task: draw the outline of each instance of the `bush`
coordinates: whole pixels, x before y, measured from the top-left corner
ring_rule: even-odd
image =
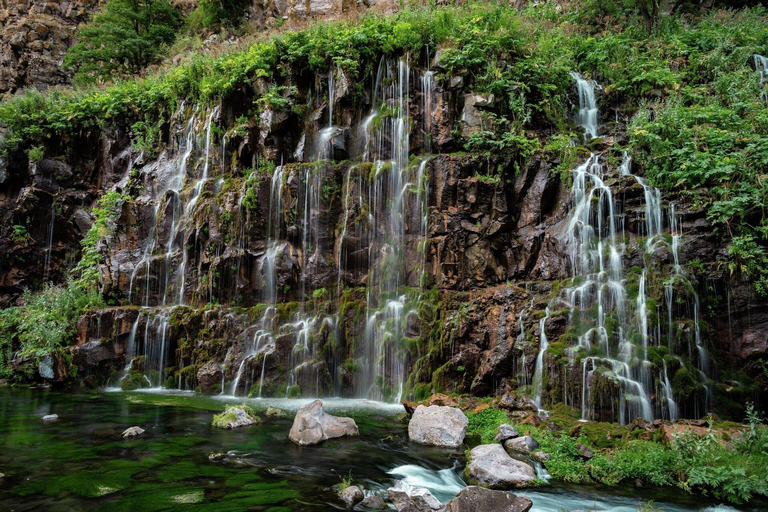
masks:
[[[121,76],[138,74],[148,65],[158,62],[163,49],[175,39],[176,31],[181,23],[179,13],[173,8],[168,0],[109,0],[102,11],[80,30],[77,35],[79,43],[68,50],[64,61],[65,65],[75,68],[77,72],[77,78],[84,82],[92,82],[98,80],[107,80]]]

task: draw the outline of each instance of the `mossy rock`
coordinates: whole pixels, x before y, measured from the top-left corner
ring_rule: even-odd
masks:
[[[252,408],[244,404],[238,405],[228,405],[224,412],[213,417],[212,426],[216,428],[231,429],[256,424],[261,422],[260,418],[256,415]]]
[[[120,381],[120,386],[123,391],[131,391],[150,387],[150,384],[145,377],[145,376],[137,372],[132,372]]]

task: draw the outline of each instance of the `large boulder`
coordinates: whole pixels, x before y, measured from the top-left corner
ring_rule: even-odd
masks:
[[[360,502],[364,500],[364,495],[361,489],[358,486],[350,485],[340,491],[339,494],[340,499],[344,502],[347,508],[351,508],[355,505]]]
[[[477,486],[469,486],[460,491],[458,495],[446,505],[445,512],[528,512],[532,506],[532,501],[528,498],[518,496],[510,492],[488,489]]]
[[[462,444],[468,427],[468,420],[462,411],[456,408],[435,405],[427,407],[420,405],[415,410],[408,426],[409,437],[412,441],[422,444],[456,448]]]
[[[502,445],[498,444],[478,445],[471,450],[466,469],[466,475],[469,480],[485,486],[502,488],[521,487],[532,484],[536,477],[534,468],[530,465],[512,458],[507,453]]]
[[[358,435],[358,428],[354,420],[350,418],[338,417],[324,413],[321,400],[316,400],[298,409],[288,439],[302,446],[314,445],[333,438]]]
[[[387,490],[387,494],[388,498],[399,512],[430,512],[443,509],[441,503],[427,489],[418,487],[413,487],[403,481],[397,480],[393,486]]]

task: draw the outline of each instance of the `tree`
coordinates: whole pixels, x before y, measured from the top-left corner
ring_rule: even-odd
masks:
[[[175,39],[176,31],[181,23],[179,12],[166,0],[109,0],[102,12],[98,14],[78,32],[79,43],[69,49],[65,57],[64,64],[77,69],[77,78],[83,81],[107,80],[117,76],[138,74],[148,65],[158,62],[163,48]]]

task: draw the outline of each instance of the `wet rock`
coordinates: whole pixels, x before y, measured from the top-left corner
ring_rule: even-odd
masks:
[[[532,507],[532,501],[528,498],[518,496],[512,493],[498,490],[492,490],[477,486],[468,486],[460,491],[456,498],[447,503],[445,508],[446,512],[528,512]]]
[[[442,509],[442,505],[427,489],[418,487],[413,487],[402,481],[398,480],[394,485],[387,490],[388,499],[392,502],[398,512],[429,512]]]
[[[586,460],[588,460],[592,458],[594,454],[592,450],[590,448],[583,444],[579,444],[575,446],[578,451],[580,457]]]
[[[496,436],[494,438],[495,442],[503,443],[508,440],[518,437],[519,435],[518,431],[515,428],[508,424],[503,424],[498,427]]]
[[[512,458],[500,444],[489,444],[475,447],[471,450],[465,472],[468,479],[478,484],[496,488],[503,488],[520,487],[532,484],[536,477],[534,468],[530,465]]]
[[[281,418],[286,416],[286,413],[281,409],[274,407],[270,406],[267,410],[265,414],[268,417],[274,417]]]
[[[215,415],[213,419],[212,425],[217,428],[232,429],[251,425],[259,423],[259,419],[249,407],[242,405],[237,406],[228,406],[226,410],[220,415]]]
[[[512,452],[525,453],[530,453],[539,447],[539,443],[529,436],[524,436],[512,439],[509,439],[504,442],[504,448]]]
[[[222,374],[222,369],[221,365],[214,361],[210,361],[199,369],[196,375],[201,394],[210,395],[221,392]]]
[[[536,451],[531,454],[531,455],[535,461],[536,460],[543,463],[544,462],[549,462],[550,460],[550,456],[548,453],[541,451]]]
[[[436,393],[427,400],[424,405],[429,406],[435,405],[439,406],[456,407],[458,406],[458,402],[449,396],[441,393]]]
[[[57,414],[51,414],[43,416],[42,420],[45,422],[51,422],[58,421],[59,418]]]
[[[401,403],[403,406],[408,417],[412,416],[415,410],[420,404],[416,402],[402,401]]]
[[[468,420],[462,411],[456,408],[433,405],[428,407],[420,405],[415,410],[408,427],[409,439],[420,444],[448,447],[458,447],[463,443],[468,425]]]
[[[382,510],[388,508],[383,498],[380,496],[372,494],[366,497],[360,502],[360,506],[370,510]]]
[[[364,500],[364,496],[362,490],[358,486],[350,485],[340,491],[339,494],[340,499],[344,502],[347,508],[351,508],[356,504]]]
[[[125,438],[129,438],[136,437],[140,436],[145,433],[145,430],[138,426],[134,426],[127,429],[122,433],[122,437]]]
[[[523,410],[528,411],[537,411],[538,408],[534,402],[527,397],[513,393],[505,393],[499,401],[499,407],[506,410],[511,411]]]
[[[298,410],[289,434],[289,439],[302,446],[315,445],[329,439],[341,437],[358,435],[358,428],[354,420],[350,418],[338,417],[324,413],[321,400],[316,400]]]

